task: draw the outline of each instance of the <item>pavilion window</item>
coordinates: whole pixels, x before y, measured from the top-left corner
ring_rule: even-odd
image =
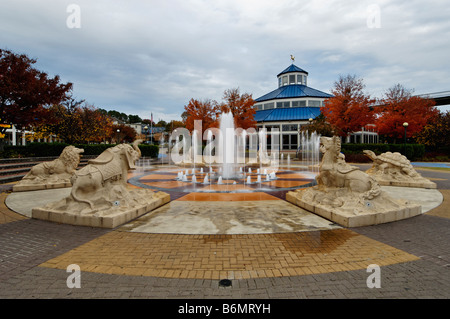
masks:
[[[295,75],[289,75],[289,84],[295,84]]]
[[[282,149],[285,150],[293,150],[297,149],[298,137],[298,135],[296,134],[283,134],[282,137]]]
[[[311,100],[308,101],[308,106],[315,107],[320,107],[321,105],[321,101]]]
[[[275,108],[274,107],[274,102],[270,102],[272,103],[268,103],[264,104],[264,109],[266,110]]]
[[[286,102],[277,102],[277,108],[289,108],[290,106],[290,102],[288,101]]]

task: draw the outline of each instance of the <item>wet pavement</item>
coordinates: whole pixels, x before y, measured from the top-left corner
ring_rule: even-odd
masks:
[[[147,216],[112,230],[56,224],[32,219],[12,212],[4,203],[9,194],[3,191],[0,209],[0,298],[149,298],[160,299],[171,298],[183,300],[195,299],[265,299],[342,298],[346,299],[375,298],[408,298],[417,299],[450,297],[450,240],[450,207],[449,203],[450,172],[425,170],[418,170],[421,174],[437,183],[438,189],[443,195],[443,203],[420,216],[387,224],[348,229],[327,223],[321,219],[313,220],[315,215],[306,219],[291,220],[290,210],[282,195],[287,184],[279,184],[269,192],[254,192],[239,194],[243,197],[233,201],[226,193],[184,193],[175,189],[164,218],[147,223],[151,218]],[[69,288],[67,266],[77,264],[80,269],[80,288]],[[183,219],[185,214],[192,214],[193,218],[211,229],[211,234],[194,233],[191,223]],[[369,288],[370,265],[380,266],[380,288]],[[221,204],[222,211],[229,214],[225,221],[216,216],[208,222],[202,214],[212,213],[214,205]],[[171,232],[157,232],[158,226],[170,230],[170,216],[185,226],[185,231]],[[260,224],[272,211],[279,215],[266,224]],[[226,287],[219,285],[219,279],[229,279],[232,286]],[[253,209],[261,215],[245,219]],[[281,231],[267,231],[268,223]],[[232,205],[245,209],[238,214]],[[260,232],[246,232],[242,229],[256,229]],[[301,224],[306,226],[303,230],[294,228]],[[236,230],[228,233],[222,229]]]

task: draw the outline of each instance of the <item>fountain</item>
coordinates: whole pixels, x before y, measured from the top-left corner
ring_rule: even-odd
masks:
[[[299,148],[302,162],[302,164],[305,168],[305,170],[310,171],[317,173],[318,171],[318,167],[320,159],[320,153],[319,149],[320,145],[320,134],[318,134],[314,131],[310,135],[308,131],[302,131],[300,138],[300,144]]]
[[[207,147],[209,148],[209,160],[208,158],[209,166],[209,172],[211,175],[213,171],[212,168],[211,164],[212,162],[212,151],[211,147]],[[207,137],[208,145],[211,145],[212,141],[212,131],[210,130],[208,130]]]
[[[296,187],[306,187],[305,179],[309,179],[313,184],[313,174],[306,175],[292,171],[288,177],[278,177],[280,158],[284,161],[287,155],[279,153],[279,134],[272,132],[271,152],[267,155],[267,141],[266,130],[262,129],[258,132],[253,128],[245,129],[235,127],[233,115],[229,112],[220,114],[220,129],[216,128],[208,129],[203,135],[198,126],[192,132],[179,130],[168,141],[177,140],[172,149],[172,159],[174,163],[180,163],[183,167],[184,172],[177,172],[173,179],[187,184],[175,186],[184,188],[180,191],[211,192],[247,192],[268,191],[278,189],[292,189]],[[195,184],[224,185],[220,187],[197,188]],[[175,160],[180,150],[181,145],[183,149],[183,160]],[[207,143],[201,155],[201,139],[202,135]],[[249,187],[229,187],[238,184],[251,186]],[[308,154],[311,154],[312,146],[308,146]],[[288,179],[289,183],[283,183],[280,179]],[[288,165],[290,165],[290,158],[288,154]],[[312,160],[307,164],[311,166]],[[196,180],[201,178],[200,182]],[[204,175],[207,170],[208,174]]]
[[[159,142],[159,145],[158,158],[160,158],[161,162],[162,165],[164,163],[164,159],[163,161],[165,155],[163,154],[162,149],[164,145],[164,134],[161,134],[161,138]]]
[[[235,177],[234,168],[235,159],[234,157],[235,151],[234,120],[233,116],[231,112],[227,113],[222,113],[220,120],[220,131],[221,133],[219,139],[219,160],[222,164],[222,176],[225,178],[231,178]]]

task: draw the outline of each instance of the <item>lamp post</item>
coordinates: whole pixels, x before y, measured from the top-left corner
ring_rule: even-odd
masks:
[[[147,141],[148,135],[147,137],[148,133],[148,126],[147,125],[145,126],[144,127],[146,138]]]
[[[409,124],[406,122],[403,123],[404,131],[404,144],[406,148],[407,133],[407,128]]]
[[[115,144],[119,144],[120,143],[119,139],[120,129],[117,129],[117,143]]]
[[[405,157],[406,155],[406,150],[407,134],[407,128],[409,124],[406,122],[403,123],[404,131],[404,152],[403,150]]]

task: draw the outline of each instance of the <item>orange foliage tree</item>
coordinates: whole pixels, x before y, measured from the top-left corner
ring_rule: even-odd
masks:
[[[435,101],[428,99],[424,99],[416,96],[412,96],[412,91],[404,88],[401,84],[397,84],[388,89],[376,108],[377,117],[376,122],[379,134],[395,140],[403,138],[405,133],[405,129],[403,123],[407,122],[408,126],[406,132],[408,138],[412,137],[421,131],[426,125],[434,120],[438,117],[439,112],[435,106]]]
[[[42,124],[34,126],[33,130],[37,133],[31,138],[39,138],[42,134],[44,138],[49,135],[55,135],[59,138],[70,144],[77,143],[101,142],[106,140],[111,133],[112,127],[112,121],[109,116],[93,106],[84,103],[84,101],[76,101],[70,97],[68,100],[60,104],[54,105],[46,110],[46,117]]]
[[[233,89],[229,89],[224,91],[223,99],[225,103],[217,104],[217,109],[221,112],[231,112],[233,115],[235,123],[235,127],[245,129],[252,127],[256,127],[256,120],[253,118],[256,112],[253,106],[255,102],[253,99],[251,94],[246,93],[240,94],[239,88],[235,88]]]
[[[188,104],[184,107],[187,114],[186,121],[186,128],[191,132],[194,128],[194,120],[202,120],[202,132],[211,127],[215,127],[217,123],[217,113],[215,103],[209,99],[202,101],[195,99],[191,99]]]
[[[124,124],[116,124],[118,125],[113,125],[112,128],[110,135],[111,142],[113,141],[116,143],[130,143],[136,140],[137,134],[136,130],[133,128]]]
[[[253,107],[254,101],[251,94],[245,93],[241,95],[238,89],[229,89],[224,91],[223,100],[225,101],[220,103],[216,101],[207,99],[203,101],[192,99],[189,102],[185,107],[185,111],[182,116],[186,118],[185,123],[185,127],[191,132],[194,128],[194,120],[202,120],[202,132],[205,132],[208,128],[217,127],[219,126],[219,117],[222,112],[232,112],[235,122],[235,127],[245,129],[252,127],[256,127],[256,122],[254,118],[255,111]]]
[[[362,79],[358,79],[355,75],[349,75],[345,76],[340,76],[338,80],[334,83],[334,87],[332,90],[333,97],[326,99],[322,111],[328,123],[330,123],[335,129],[335,133],[343,137],[347,136],[353,132],[358,131],[367,124],[373,123],[374,117],[371,107],[374,101],[371,97],[363,92],[365,86]]]

